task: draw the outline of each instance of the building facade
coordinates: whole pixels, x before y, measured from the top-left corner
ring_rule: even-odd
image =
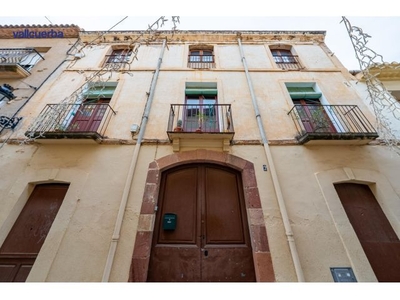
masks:
[[[400,214],[399,159],[389,149],[374,142],[379,136],[373,125],[373,115],[350,82],[352,77],[324,43],[325,31],[157,31],[89,32],[81,31],[77,45],[67,53],[68,60],[40,88],[18,113],[19,122],[0,150],[2,169],[8,170],[6,179],[1,181],[0,250],[2,280],[41,282],[136,282],[153,281],[318,282],[349,281],[370,282],[399,280]]]
[[[380,136],[388,135],[388,139],[393,139],[400,140],[400,71],[398,63],[384,64],[376,64],[367,69],[369,75],[368,78],[369,80],[367,85],[366,73],[359,71],[354,72],[355,79],[351,82],[362,98],[374,115],[378,115],[378,119],[382,119],[383,128],[387,127],[389,132],[382,132]],[[368,90],[368,85],[374,85],[374,92],[371,94],[380,100],[374,106],[371,100],[371,95]],[[375,120],[375,126],[379,132],[380,127]],[[379,91],[383,91],[380,93],[376,93]],[[369,79],[374,77],[374,80]]]

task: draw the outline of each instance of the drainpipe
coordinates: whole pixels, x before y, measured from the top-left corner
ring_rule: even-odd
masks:
[[[261,118],[249,73],[240,38],[238,38],[238,43],[239,45],[242,63],[243,63],[248,84],[250,91],[257,122],[261,136],[263,145],[272,178],[273,183],[280,210],[282,217],[286,235],[289,244],[290,250],[296,273],[299,282],[303,282],[305,281],[298,254],[295,243],[293,234],[290,223],[282,193],[278,178],[269,146]]]
[[[119,209],[114,230],[112,237],[108,255],[103,273],[102,282],[108,282],[110,276],[112,265],[114,260],[118,242],[119,241],[122,224],[125,211],[130,191],[137,161],[139,152],[145,131],[151,107],[153,101],[155,88],[159,73],[163,55],[166,45],[166,38],[163,43],[158,62],[156,70],[152,80],[148,99],[145,108],[140,127],[138,138],[134,150],[130,165],[129,171],[127,176]]]

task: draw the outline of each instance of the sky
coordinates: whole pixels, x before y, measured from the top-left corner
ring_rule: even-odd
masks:
[[[313,0],[274,2],[273,9],[264,1],[248,0],[236,3],[226,2],[220,3],[215,0],[203,0],[199,2],[163,1],[159,2],[155,1],[139,2],[120,0],[113,6],[108,2],[97,1],[96,5],[77,0],[71,0],[50,5],[45,2],[41,6],[41,0],[36,0],[34,7],[29,0],[20,0],[19,4],[27,1],[26,5],[19,5],[18,15],[0,12],[0,25],[27,25],[74,24],[87,31],[128,30],[145,30],[161,16],[165,16],[168,20],[161,29],[170,30],[173,26],[170,16],[179,16],[178,30],[265,30],[326,31],[325,42],[329,48],[348,70],[359,70],[360,66],[344,22],[342,22],[342,16],[346,17],[353,26],[360,27],[363,31],[371,36],[366,46],[382,56],[385,62],[400,62],[400,16],[388,15],[391,0],[363,1],[353,5],[350,0],[344,5],[340,5],[341,1],[333,4],[329,2]],[[273,14],[274,9],[285,13],[281,15]],[[259,5],[264,2],[265,8]]]

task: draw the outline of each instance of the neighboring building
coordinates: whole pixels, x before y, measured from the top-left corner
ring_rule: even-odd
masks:
[[[349,81],[353,78],[324,44],[325,31],[158,31],[82,32],[70,62],[49,78],[17,115],[22,120],[0,151],[0,162],[7,175],[1,182],[0,239],[1,279],[37,282],[81,282],[202,281],[317,282],[350,281],[400,281],[400,221],[399,157],[383,146],[370,143],[379,136],[372,125],[373,115]]]
[[[80,29],[75,25],[23,26],[0,26],[0,137],[4,138],[10,135],[10,133],[18,124],[20,120],[17,114],[21,109],[45,83],[50,76],[56,76],[57,72],[61,68],[66,65],[65,61],[69,58],[68,52],[74,45],[78,38]]]
[[[352,72],[356,79],[350,82],[360,95],[364,102],[374,114],[384,119],[384,122],[388,124],[394,138],[400,140],[400,63],[391,63],[389,64],[378,64],[373,66],[368,69],[368,73],[376,78],[391,95],[394,99],[391,101],[384,101],[389,96],[382,94],[379,95],[381,99],[380,102],[385,104],[384,106],[379,104],[375,105],[375,109],[371,102],[371,97],[368,91],[365,77],[362,71],[354,71]],[[379,133],[379,127],[375,120],[374,124]],[[378,86],[373,90],[382,90]],[[393,105],[397,100],[397,104]],[[384,136],[384,133],[380,134]]]

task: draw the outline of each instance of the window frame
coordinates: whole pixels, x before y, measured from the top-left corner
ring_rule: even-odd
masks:
[[[194,45],[189,47],[188,59],[187,63],[189,68],[198,69],[206,69],[215,68],[215,60],[214,47],[212,46],[198,46]]]
[[[269,47],[273,60],[277,67],[278,67],[284,70],[292,70],[294,71],[299,70],[304,68],[300,62],[299,58],[294,52],[292,46],[288,45],[281,45],[277,46],[271,45]]]
[[[128,46],[124,47],[118,47],[112,48],[110,54],[107,54],[105,58],[104,65],[123,64],[129,63],[132,57],[133,52],[133,48],[132,48]]]

